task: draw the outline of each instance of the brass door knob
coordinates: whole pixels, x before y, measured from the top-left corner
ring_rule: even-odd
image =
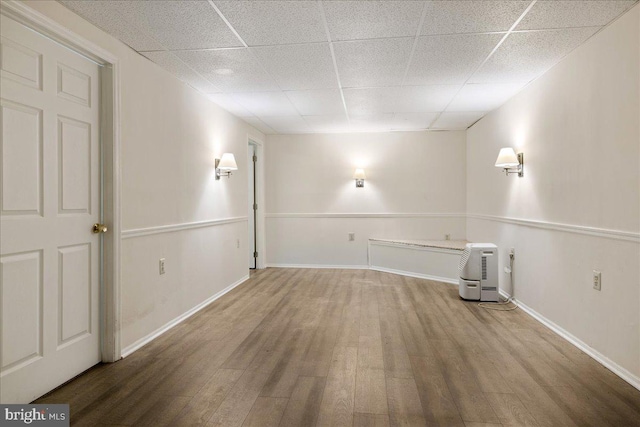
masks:
[[[106,233],[108,230],[107,226],[103,224],[95,223],[92,228],[92,232],[96,234],[102,233]]]

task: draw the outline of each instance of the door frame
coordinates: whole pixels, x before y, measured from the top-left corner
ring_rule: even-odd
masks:
[[[118,59],[115,55],[78,35],[45,15],[16,0],[3,0],[0,4],[0,14],[7,16],[62,45],[101,65],[100,77],[101,103],[100,118],[101,122],[100,143],[102,171],[102,198],[103,220],[111,231],[103,235],[103,241],[100,302],[101,361],[106,362],[113,362],[121,359],[121,338],[120,334],[121,316],[120,292],[121,274],[121,207],[120,203],[121,183],[120,160],[120,67]]]
[[[256,202],[258,206],[256,213],[256,226],[254,231],[256,238],[256,250],[258,254],[256,261],[256,269],[262,269],[266,268],[266,254],[265,221],[265,193],[264,170],[264,144],[263,139],[251,134],[247,134],[247,150],[250,145],[254,145],[257,158],[255,175],[256,179],[256,186],[255,190],[256,196]],[[249,221],[252,219],[249,216]]]

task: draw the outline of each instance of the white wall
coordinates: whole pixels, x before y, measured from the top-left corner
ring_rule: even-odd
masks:
[[[247,133],[261,140],[263,135],[242,121],[223,110],[179,80],[56,2],[42,2],[28,1],[28,5],[92,42],[117,55],[121,66],[122,225],[125,238],[122,242],[122,345],[125,349],[218,292],[248,275],[247,252]],[[239,221],[226,224],[141,236],[131,236],[130,231],[147,227],[157,231],[157,227],[221,219],[239,216]],[[240,170],[229,179],[214,181],[214,157],[228,151],[234,152]],[[159,276],[158,263],[160,258],[166,258],[166,275]],[[241,243],[241,248],[236,247],[237,238]]]
[[[640,91],[639,18],[640,5],[636,7],[587,42],[502,107],[481,120],[467,131],[467,236],[470,241],[494,241],[501,249],[501,262],[506,264],[508,247],[515,247],[516,255],[513,286],[506,275],[502,276],[501,287],[529,306],[638,378],[640,374],[640,250],[638,234],[640,230]],[[512,146],[525,153],[525,176],[506,176],[493,166],[499,147]],[[592,270],[602,271],[602,292],[592,290]]]
[[[367,265],[367,238],[372,237],[384,237],[422,239],[444,239],[444,234],[450,234],[452,239],[465,238],[465,132],[398,132],[396,133],[301,135],[268,135],[266,145],[266,163],[267,261],[269,265],[327,265],[360,266]],[[363,167],[367,176],[364,188],[356,188],[352,176],[356,167]],[[356,232],[356,241],[348,242],[348,232]]]

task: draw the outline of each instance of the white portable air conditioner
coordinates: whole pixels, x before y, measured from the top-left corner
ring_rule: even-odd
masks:
[[[498,253],[496,245],[489,243],[470,243],[466,245],[459,264],[459,293],[460,297],[466,300],[491,301],[496,302],[499,300],[498,284]]]

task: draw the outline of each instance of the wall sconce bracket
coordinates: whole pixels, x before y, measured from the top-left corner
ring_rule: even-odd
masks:
[[[519,178],[520,177],[523,177],[524,173],[524,162],[523,153],[519,153],[518,152],[517,157],[519,164],[518,166],[511,168],[504,168],[505,173],[508,177],[509,174],[517,174]]]

